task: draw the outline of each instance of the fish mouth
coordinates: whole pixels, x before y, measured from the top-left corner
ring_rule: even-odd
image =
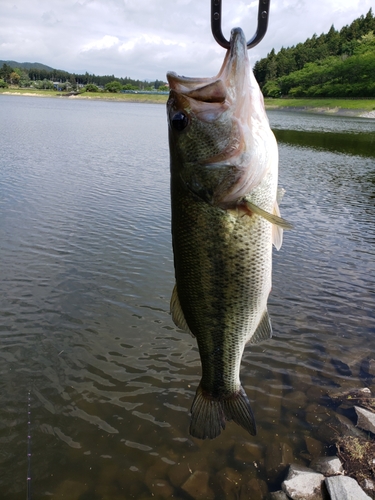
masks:
[[[200,78],[180,76],[173,72],[168,72],[167,77],[171,91],[199,100],[201,102],[223,102],[228,96],[231,102],[242,89],[243,82],[245,82],[249,66],[247,54],[247,42],[244,34],[241,28],[233,28],[231,32],[230,43],[230,48],[228,49],[219,73],[215,77]]]

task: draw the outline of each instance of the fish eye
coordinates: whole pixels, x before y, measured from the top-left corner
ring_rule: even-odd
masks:
[[[182,112],[178,111],[180,112],[177,112],[172,116],[171,121],[172,125],[175,130],[180,131],[184,130],[187,126],[189,121],[187,115]]]

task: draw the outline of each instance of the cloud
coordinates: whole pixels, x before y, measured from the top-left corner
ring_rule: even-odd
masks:
[[[86,44],[82,47],[82,52],[84,52],[92,50],[99,50],[108,49],[115,46],[119,44],[119,40],[116,36],[106,35],[100,39],[92,41]]]
[[[1,58],[19,61],[37,61],[56,68],[78,73],[108,74],[118,76],[127,76],[138,79],[164,79],[167,69],[189,76],[212,76],[219,71],[225,52],[213,39],[210,27],[210,0],[160,0],[152,2],[147,0],[44,0],[0,0],[0,42]],[[368,11],[374,0],[271,0],[268,32],[260,44],[248,52],[252,63],[267,55],[271,50],[294,45],[317,33],[327,32],[333,23],[337,30]],[[222,27],[224,35],[229,38],[231,27],[239,26],[243,28],[248,39],[256,32],[258,0],[223,0],[222,5]]]

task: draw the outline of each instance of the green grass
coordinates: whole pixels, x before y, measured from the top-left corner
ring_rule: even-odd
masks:
[[[140,103],[144,102],[151,103],[166,103],[168,96],[163,94],[162,95],[152,94],[126,94],[102,92],[85,92],[75,97],[74,98],[117,101],[128,102],[136,102]],[[54,90],[41,90],[26,88],[7,88],[3,89],[0,89],[0,94],[28,95],[32,95],[46,97],[61,97],[67,92],[58,92]]]
[[[0,94],[22,94],[20,95],[26,94],[41,95],[50,97],[54,97],[56,94],[56,92],[52,90],[41,90],[26,88],[1,88],[0,90]]]
[[[163,103],[163,104],[167,102],[168,96],[164,94],[160,95],[156,94],[129,94],[101,92],[85,92],[79,96],[79,98],[92,99],[109,100],[113,101],[132,102],[136,102],[140,103],[144,102],[149,103]]]
[[[375,99],[344,99],[336,98],[316,99],[312,98],[278,99],[271,99],[267,98],[265,101],[266,108],[307,108],[313,110],[315,109],[320,111],[325,109],[332,110],[341,109],[370,111],[375,110]],[[128,94],[101,92],[86,92],[75,98],[82,99],[105,100],[122,102],[153,103],[158,103],[165,104],[168,98],[168,95],[146,94]],[[7,89],[0,89],[0,93],[24,94],[48,97],[60,97],[65,92],[57,92],[53,90],[20,89],[16,88],[9,88]]]
[[[310,108],[328,108],[333,109],[338,108],[342,109],[359,110],[371,111],[375,109],[375,99],[348,99],[332,98],[318,99],[310,98],[280,99],[272,99],[266,98],[265,103],[266,107],[271,108],[287,107]]]

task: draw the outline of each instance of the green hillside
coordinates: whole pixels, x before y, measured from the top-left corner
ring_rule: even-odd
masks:
[[[366,16],[361,16],[350,24],[338,31],[332,26],[328,33],[319,36],[315,34],[304,42],[289,48],[283,48],[277,53],[273,50],[264,58],[257,62],[254,67],[254,73],[261,87],[265,97],[375,97],[375,19],[371,8]]]
[[[164,82],[160,80],[156,80],[152,82],[137,80],[128,77],[122,78],[118,78],[113,75],[106,75],[102,76],[88,73],[83,74],[71,73],[66,71],[53,68],[40,63],[31,63],[27,62],[21,63],[14,61],[4,61],[0,60],[0,88],[8,87],[8,85],[15,86],[22,88],[52,89],[57,86],[60,90],[76,90],[85,86],[88,91],[94,91],[105,87],[110,92],[118,92],[123,89],[128,91],[159,89],[163,90]]]
[[[26,70],[34,69],[41,70],[49,71],[53,71],[53,68],[38,62],[30,63],[32,62],[24,62],[20,63],[15,61],[4,60],[0,60],[0,66],[7,65],[13,68],[18,68]]]

